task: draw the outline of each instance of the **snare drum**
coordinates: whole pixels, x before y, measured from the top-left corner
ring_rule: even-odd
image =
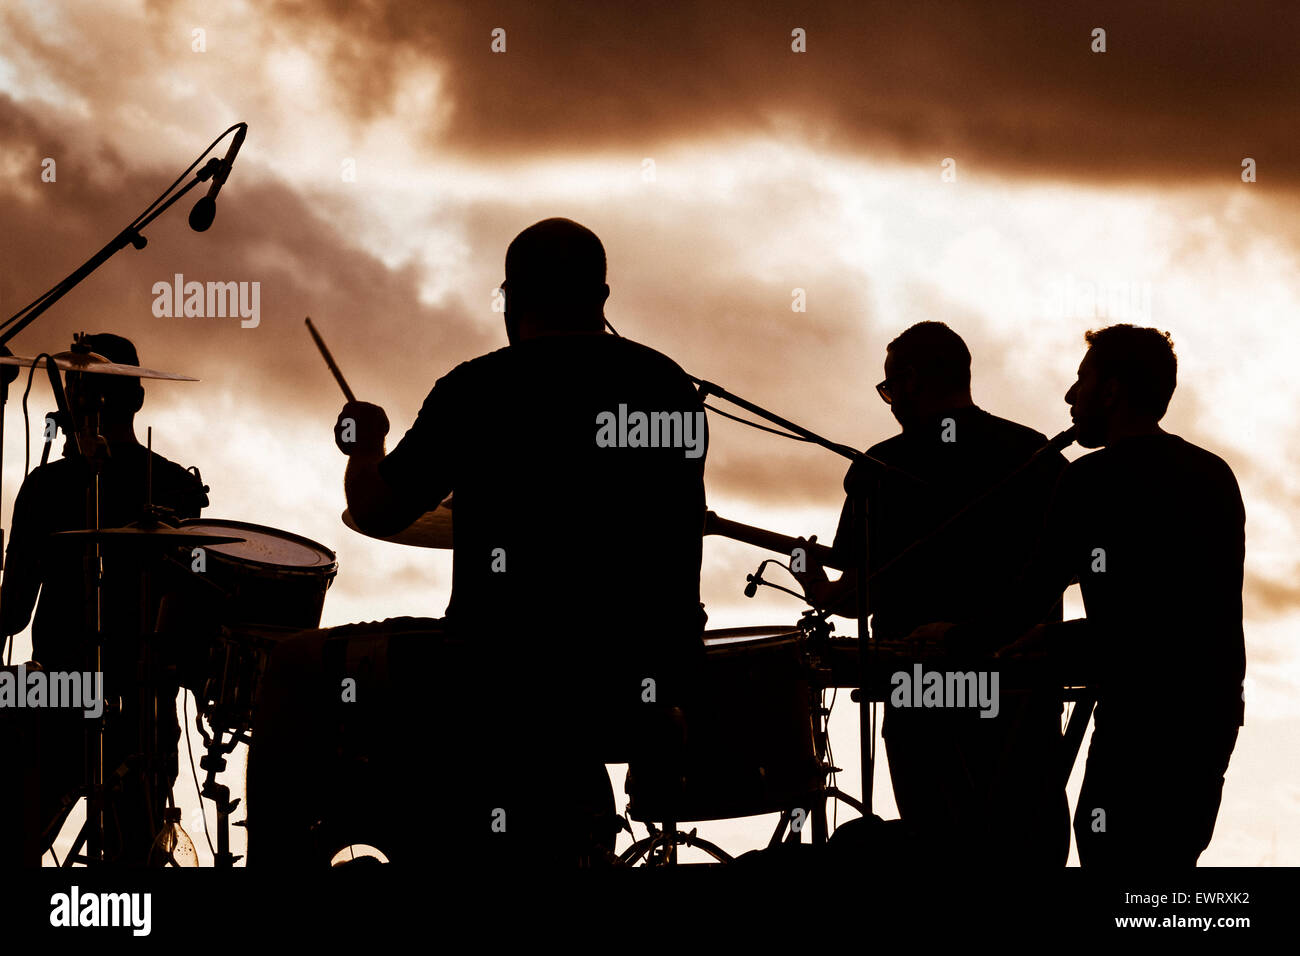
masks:
[[[212,587],[207,589],[216,623],[227,625],[270,625],[304,629],[318,627],[326,593],[337,573],[336,555],[331,550],[308,538],[260,525],[236,521],[198,519],[181,522],[180,528],[194,533],[245,538],[240,542],[218,543],[203,547],[204,571],[197,571]]]
[[[181,684],[202,695],[209,695],[212,681],[228,682],[234,671],[248,676],[248,669],[265,663],[244,644],[232,642],[222,628],[266,627],[295,631],[319,626],[325,595],[337,572],[335,553],[310,539],[268,527],[243,522],[219,520],[192,520],[181,523],[183,529],[200,534],[240,537],[244,541],[215,543],[177,555],[185,570],[171,574],[159,615],[158,630],[171,637]],[[252,689],[245,679],[240,686]],[[240,697],[241,709],[248,700]]]
[[[686,715],[686,738],[681,780],[668,779],[664,771],[643,761],[630,764],[627,785],[630,815],[639,821],[678,822],[732,818],[781,811],[805,805],[821,784],[823,773],[815,758],[813,701],[797,628],[785,626],[714,629],[703,634],[706,650],[701,699]]]

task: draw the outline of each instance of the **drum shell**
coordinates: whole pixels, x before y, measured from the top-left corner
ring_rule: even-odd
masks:
[[[686,713],[686,739],[679,777],[659,761],[634,760],[628,768],[629,815],[642,821],[673,822],[722,819],[781,811],[805,805],[820,786],[822,772],[814,755],[812,695],[797,637],[787,628],[770,628],[774,636],[719,642],[725,631],[705,632],[706,650],[702,696]]]
[[[336,567],[325,570],[315,568],[303,569],[251,565],[209,549],[206,558],[208,576],[224,593],[210,592],[200,599],[212,624],[229,626],[252,625],[305,629],[319,627],[326,593],[336,573]]]
[[[220,544],[203,548],[204,570],[195,573],[195,580],[176,595],[172,613],[184,619],[187,625],[215,634],[221,626],[261,625],[302,629],[314,628],[319,625],[326,593],[337,573],[337,563],[333,552],[310,539],[277,529],[244,522],[200,519],[182,522],[181,529],[212,528],[216,533],[245,534],[251,538],[290,543],[316,552],[329,560],[313,565],[292,565],[227,553]]]
[[[203,564],[200,571],[193,566],[193,549],[177,551],[177,569],[170,574],[158,621],[158,630],[168,635],[181,684],[199,694],[216,674],[214,669],[223,666],[222,628],[260,627],[305,630],[319,626],[326,594],[338,570],[333,552],[316,542],[278,529],[243,522],[195,520],[182,523],[181,528],[209,527],[216,532],[289,542],[317,552],[323,560],[320,564],[296,566],[225,553],[218,545],[203,548]]]

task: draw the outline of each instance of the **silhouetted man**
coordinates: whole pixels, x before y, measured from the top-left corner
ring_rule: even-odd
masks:
[[[33,658],[48,671],[81,672],[86,669],[87,604],[95,598],[87,589],[84,568],[84,542],[55,540],[52,533],[93,527],[87,516],[87,489],[93,481],[91,469],[70,438],[63,458],[34,469],[23,482],[16,500],[3,580],[3,630],[7,636],[21,632],[36,611],[32,628]],[[86,414],[101,409],[100,431],[108,446],[100,481],[100,527],[120,527],[143,519],[152,460],[152,501],[178,519],[197,518],[208,502],[206,488],[198,476],[139,444],[134,431],[134,415],[142,406],[145,392],[138,378],[83,373],[67,375],[69,406]],[[140,565],[132,553],[111,549],[105,552],[102,622],[106,637],[103,664],[105,698],[122,697],[122,713],[106,715],[105,772],[111,776],[126,757],[139,751],[137,662],[140,654],[140,633],[153,631],[160,592],[156,590],[145,619],[140,616]],[[51,709],[41,714],[40,821],[22,821],[40,831],[67,813],[60,801],[84,782],[83,734],[86,723],[81,710]],[[154,821],[150,824],[137,776],[127,775],[117,817],[108,816],[106,858],[139,865],[146,861],[154,829],[161,825],[163,806],[153,794]],[[158,728],[164,792],[175,781],[179,731],[174,704],[177,688],[174,683],[162,688]],[[117,364],[139,365],[135,345],[120,336],[104,333],[83,338],[90,350]],[[60,828],[55,825],[41,849],[48,849]]]
[[[1023,628],[1075,578],[1080,582],[1087,617],[1085,627],[1038,627],[1007,651],[1016,654],[1044,647],[1055,653],[1082,654],[1100,677],[1095,723],[1074,825],[1081,863],[1086,866],[1193,865],[1211,840],[1227,766],[1243,719],[1244,642],[1242,616],[1244,509],[1235,477],[1224,460],[1159,428],[1176,385],[1176,358],[1167,332],[1118,324],[1086,335],[1089,348],[1066,395],[1081,446],[1102,449],[1076,460],[1064,472],[1054,496],[1046,539],[1017,607]]]
[[[411,428],[393,450],[385,455],[386,416],[378,406],[350,402],[340,415],[335,439],[349,458],[345,481],[349,509],[361,528],[383,537],[399,531],[454,492],[453,590],[443,623],[450,641],[400,649],[409,662],[394,672],[392,722],[420,722],[390,734],[421,734],[436,755],[460,737],[476,744],[464,766],[435,766],[424,779],[438,811],[423,818],[447,850],[478,855],[506,847],[534,862],[571,863],[588,852],[582,833],[599,814],[612,821],[613,796],[603,763],[626,760],[631,736],[646,713],[679,701],[702,657],[703,612],[698,597],[704,511],[703,465],[707,438],[702,406],[686,373],[662,353],[604,332],[605,250],[594,233],[567,219],[548,219],[520,232],[505,254],[505,325],[509,346],[459,365],[436,382]],[[419,682],[435,673],[462,685],[461,714],[447,714],[447,701],[431,701],[444,722],[399,702],[420,695]],[[474,684],[504,692],[500,708],[485,707]],[[392,764],[425,756],[408,742],[406,755],[392,754]],[[250,797],[253,819],[260,820],[257,796]],[[469,845],[453,848],[454,834],[467,838]]]
[[[922,322],[907,329],[888,345],[879,393],[903,428],[901,434],[871,447],[866,454],[898,470],[883,474],[855,463],[845,478],[846,491],[867,488],[870,571],[879,574],[871,584],[872,633],[878,641],[901,640],[924,621],[961,621],[981,608],[988,591],[1008,587],[1026,562],[1044,517],[1051,488],[1065,463],[1059,454],[1042,456],[1003,488],[932,538],[932,534],[961,510],[1027,464],[1047,440],[1041,433],[985,412],[973,403],[970,388],[970,353],[962,339],[942,322]],[[1057,698],[1001,689],[996,717],[981,716],[978,708],[900,709],[888,703],[883,728],[893,786],[902,821],[929,847],[959,860],[978,853],[998,864],[1064,865],[1069,845],[1068,810],[1059,766],[1060,704]],[[849,572],[832,584],[817,566],[801,577],[811,603],[855,616],[855,575]],[[846,502],[833,547],[843,567],[857,560],[850,502]],[[972,641],[947,648],[963,660],[989,658],[1000,642]]]

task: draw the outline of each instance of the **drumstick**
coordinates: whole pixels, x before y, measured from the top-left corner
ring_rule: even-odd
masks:
[[[306,325],[316,345],[320,351],[328,367],[337,381],[349,402],[356,402],[355,397],[336,364],[321,337],[315,328],[309,316],[305,318]]]

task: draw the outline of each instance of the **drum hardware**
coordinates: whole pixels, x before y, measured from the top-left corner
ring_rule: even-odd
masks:
[[[77,452],[90,463],[94,477],[87,493],[88,530],[53,533],[53,541],[86,545],[87,594],[95,595],[87,604],[88,657],[93,658],[93,672],[102,673],[105,636],[100,615],[106,593],[104,569],[115,547],[122,545],[145,552],[136,558],[139,563],[140,628],[149,624],[156,558],[176,540],[175,529],[159,520],[162,510],[152,505],[152,428],[148,433],[146,452],[146,500],[141,521],[124,528],[102,528],[99,524],[99,485],[108,447],[99,433],[99,407],[74,411],[83,423],[78,432]],[[140,778],[148,820],[153,821],[155,807],[171,800],[170,788],[164,796],[158,761],[159,747],[157,717],[161,704],[158,692],[161,673],[154,642],[138,631],[138,691],[136,743],[140,750],[127,756],[114,772],[111,784],[105,780],[104,737],[107,721],[117,715],[107,706],[87,732],[86,819],[62,865],[103,863],[106,814],[116,811],[126,774]],[[68,408],[63,394],[55,394],[61,408]],[[49,827],[59,824],[65,815],[61,812]]]
[[[248,743],[247,727],[232,734],[225,740],[226,730],[215,723],[211,735],[204,726],[201,711],[195,713],[195,726],[203,739],[206,752],[200,759],[200,766],[206,773],[199,795],[213,801],[217,814],[217,846],[214,853],[214,866],[220,868],[231,868],[243,856],[230,853],[230,817],[240,804],[241,798],[231,800],[229,787],[217,782],[217,774],[225,770],[227,766],[227,757],[239,743]],[[232,825],[246,827],[246,821],[235,821]]]
[[[171,596],[162,613],[160,625],[191,649],[181,682],[196,700],[195,726],[203,740],[206,753],[199,760],[206,774],[199,795],[213,801],[217,812],[215,867],[232,867],[241,857],[230,852],[229,827],[247,824],[229,819],[241,803],[216,777],[227,768],[227,757],[240,743],[250,744],[254,711],[272,647],[279,639],[319,625],[325,595],[338,571],[334,552],[311,539],[251,523],[206,519],[184,521],[178,530],[205,551],[206,571],[191,574],[189,564],[173,554],[169,559],[184,569],[188,588]]]
[[[306,538],[239,522],[193,521],[169,524],[166,511],[147,502],[144,517],[130,526],[56,533],[55,540],[88,543],[111,562],[116,551],[124,548],[141,560],[141,606],[147,610],[156,563],[181,567],[186,583],[197,580],[207,598],[196,602],[206,610],[219,609],[234,623],[266,617],[277,618],[298,628],[317,626],[324,595],[338,568],[332,552]],[[217,774],[226,768],[228,754],[240,743],[248,743],[257,681],[265,667],[265,644],[226,631],[223,642],[206,648],[205,663],[197,667],[168,660],[186,685],[198,682],[195,695],[201,706],[195,722],[208,752],[200,759],[207,776],[200,793],[215,803],[219,820],[215,865],[232,866],[239,858],[229,852],[229,818],[241,800],[231,800],[229,788],[217,782]],[[148,812],[164,798],[158,768],[156,706],[139,707],[141,751],[127,757],[112,775],[101,775],[89,791],[90,807],[86,821],[63,865],[97,862],[102,856],[104,829],[119,797],[123,777],[137,774],[145,780]],[[168,629],[168,614],[160,608],[159,633],[141,637],[142,697],[155,698],[161,671],[156,654],[159,639],[167,649],[180,632]],[[203,546],[217,573],[194,575],[176,551]],[[76,797],[69,794],[64,807],[45,832],[61,824]],[[103,722],[118,716],[107,709],[96,726],[96,735],[103,734]],[[212,734],[203,726],[203,716],[213,724]],[[95,583],[102,592],[103,574],[98,574]]]
[[[730,862],[731,856],[693,831],[679,830],[681,820],[724,819],[780,811],[781,816],[768,846],[779,844],[789,828],[791,840],[798,841],[806,818],[815,845],[827,841],[826,800],[837,799],[862,812],[862,803],[826,781],[840,770],[829,760],[828,717],[822,694],[830,684],[819,680],[831,670],[824,662],[825,646],[834,627],[825,612],[809,610],[796,626],[736,628],[706,631],[706,685],[710,687],[710,702],[687,718],[689,731],[683,785],[676,791],[666,780],[644,779],[644,767],[629,765],[629,816],[645,825],[650,833],[619,855],[624,864],[670,865],[676,862],[677,846],[699,847],[719,862]]]
[[[199,708],[194,720],[207,751],[199,762],[207,774],[199,793],[214,802],[217,812],[216,866],[231,867],[240,857],[230,852],[229,819],[240,803],[217,779],[235,746],[249,743],[253,708],[274,633],[284,634],[318,626],[325,593],[338,570],[333,552],[307,538],[244,522],[193,519],[174,527],[160,520],[156,509],[147,509],[146,518],[128,527],[57,533],[59,539],[145,552],[182,570],[187,590],[165,596],[159,615],[159,632],[140,644],[145,658],[152,659],[153,645],[160,638],[170,651],[182,685],[193,691]],[[157,728],[150,708],[140,708],[144,752],[128,760],[103,790],[105,803],[111,804],[120,789],[120,776],[126,771],[157,774]],[[194,547],[205,548],[208,571],[197,575],[175,552]],[[204,621],[234,625],[263,624],[257,632],[224,628],[211,638]],[[145,663],[141,694],[156,694],[155,663]],[[81,847],[91,836],[84,827],[64,865],[91,860],[80,854]],[[176,643],[183,644],[181,661],[175,662]],[[147,601],[148,590],[142,583],[142,601]]]

